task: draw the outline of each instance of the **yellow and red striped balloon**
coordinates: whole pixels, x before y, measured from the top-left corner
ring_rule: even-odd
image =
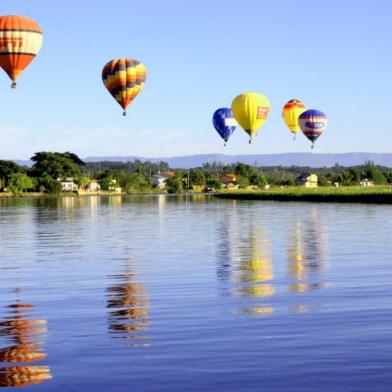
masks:
[[[21,73],[32,61],[40,50],[42,43],[42,32],[38,24],[34,21],[24,16],[9,15],[0,17],[0,65],[13,82],[11,88],[16,86],[16,80]]]
[[[129,58],[122,58],[109,61],[104,67],[102,71],[102,79],[105,86],[109,92],[124,110],[122,115],[126,116],[126,109],[143,88],[146,77],[146,68],[143,63],[142,63],[137,60]]]
[[[294,136],[294,140],[296,133],[300,130],[299,121],[299,117],[306,109],[304,104],[300,101],[296,99],[292,99],[285,104],[282,111],[282,115],[283,119],[290,131]]]

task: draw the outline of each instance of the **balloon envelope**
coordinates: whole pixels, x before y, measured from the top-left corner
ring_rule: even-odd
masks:
[[[299,117],[299,124],[301,129],[304,134],[312,143],[312,147],[317,138],[320,136],[325,129],[327,125],[327,116],[322,112],[318,110],[313,109],[309,109],[301,114]]]
[[[250,138],[249,144],[251,143],[254,136],[262,125],[264,124],[268,116],[270,109],[270,104],[268,99],[264,96],[258,93],[252,92],[247,92],[236,97],[233,101],[231,106],[234,117],[242,128],[249,134]]]
[[[41,48],[42,42],[42,32],[38,24],[32,20],[23,16],[10,15],[0,17],[0,65],[13,82],[12,87],[16,85],[15,81],[21,73],[33,60]]]
[[[292,99],[285,104],[282,111],[282,116],[284,121],[289,129],[294,135],[300,130],[299,121],[299,116],[306,110],[305,106],[300,100]]]
[[[124,110],[123,114],[126,115],[126,109],[143,88],[146,77],[146,69],[143,63],[142,63],[137,60],[129,58],[122,58],[109,61],[104,67],[102,71],[102,79],[105,86],[109,92]]]
[[[212,121],[214,126],[216,130],[225,142],[226,143],[233,132],[236,128],[237,124],[233,116],[232,112],[230,108],[218,108],[214,113]]]

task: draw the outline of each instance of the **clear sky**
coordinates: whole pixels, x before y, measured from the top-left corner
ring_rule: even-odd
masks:
[[[291,98],[301,99],[308,108],[320,109],[329,116],[329,126],[316,143],[316,152],[344,152],[355,151],[390,152],[392,145],[391,113],[392,95],[392,2],[388,0],[331,0],[327,1],[295,0],[201,0],[195,1],[177,0],[109,1],[95,0],[2,0],[1,14],[25,15],[40,23],[44,36],[43,46],[38,56],[20,77],[16,91],[9,89],[10,81],[4,72],[0,73],[1,104],[0,133],[1,159],[26,159],[37,151],[73,151],[82,157],[93,156],[133,155],[152,157],[208,153],[247,154],[309,151],[310,143],[302,134],[293,141],[281,118],[281,107]],[[230,107],[232,98],[245,91],[257,91],[267,96],[272,104],[270,116],[251,146],[244,131],[237,129],[226,148],[212,126],[211,118],[216,107]],[[117,57],[130,57],[143,61],[148,71],[145,87],[129,108],[127,117],[123,117],[121,109],[104,87],[101,80],[101,69],[106,62]]]

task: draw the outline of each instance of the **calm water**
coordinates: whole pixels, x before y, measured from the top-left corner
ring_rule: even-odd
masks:
[[[181,197],[118,197],[105,198],[70,198],[38,200],[0,200],[0,387],[28,386],[29,390],[68,391],[218,391],[286,391],[390,391],[392,380],[392,240],[391,236],[392,206],[214,200],[205,196]]]

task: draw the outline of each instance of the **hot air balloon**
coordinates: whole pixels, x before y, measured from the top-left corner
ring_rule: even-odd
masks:
[[[40,50],[42,43],[42,32],[38,24],[29,18],[22,16],[9,15],[0,17],[0,65],[8,75],[12,81],[11,87],[16,88],[16,80],[21,73],[32,61]]]
[[[116,100],[123,109],[123,115],[126,116],[126,109],[142,89],[146,78],[146,68],[143,63],[142,63],[137,60],[129,58],[121,58],[119,59],[109,61],[104,67],[102,71],[102,79],[105,86],[110,93]]]
[[[250,138],[249,143],[251,143],[254,136],[267,119],[270,109],[270,104],[268,99],[264,96],[258,93],[252,92],[247,92],[236,97],[233,101],[231,106],[234,117],[242,128],[249,134]]]
[[[282,116],[284,121],[289,129],[293,134],[293,139],[295,140],[296,133],[300,130],[299,121],[298,119],[300,114],[302,114],[306,109],[304,105],[300,100],[292,99],[285,104],[282,111]]]
[[[225,142],[224,144],[225,146],[229,138],[236,128],[237,124],[233,116],[232,112],[230,108],[220,108],[215,111],[213,117],[212,121],[214,126],[216,130]]]
[[[322,112],[318,110],[313,109],[309,109],[301,114],[299,117],[299,124],[301,129],[304,134],[312,143],[311,149],[314,149],[314,144],[316,140],[322,133],[325,129],[327,125],[327,116]]]

